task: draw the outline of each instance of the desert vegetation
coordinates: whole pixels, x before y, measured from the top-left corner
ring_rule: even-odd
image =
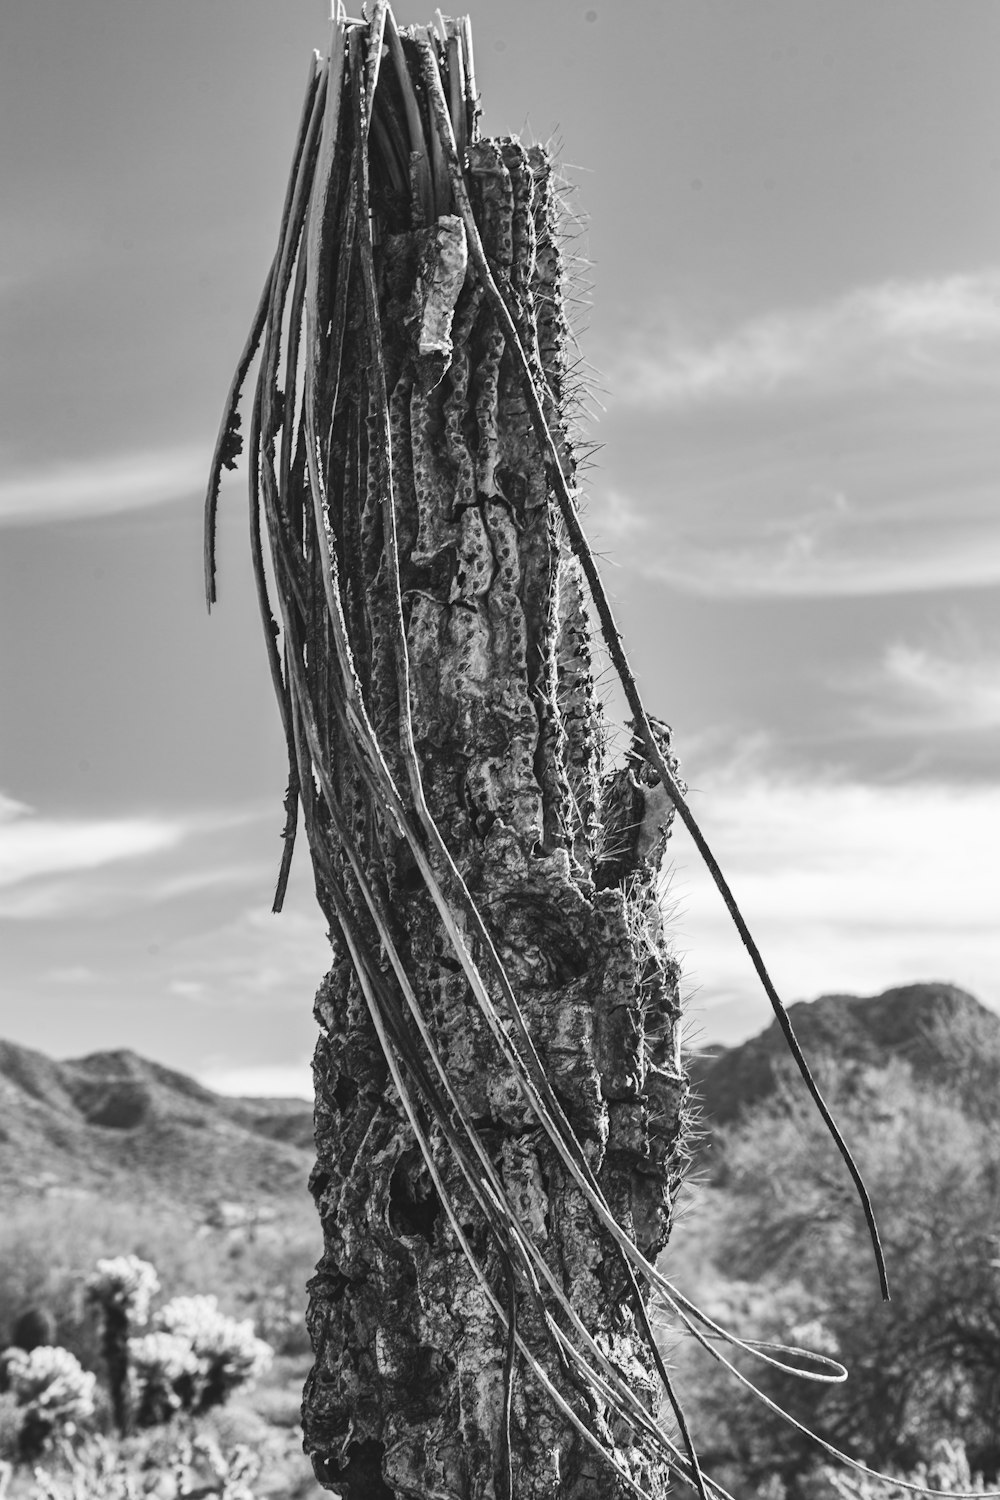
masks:
[[[724,1125],[703,1121],[703,1137],[680,1195],[680,1214],[661,1266],[711,1314],[747,1338],[777,1338],[831,1354],[851,1370],[846,1384],[817,1386],[741,1364],[770,1400],[852,1458],[954,1495],[995,1487],[1000,1461],[1000,1141],[996,1129],[1000,1023],[968,996],[913,989],[872,1000],[856,1011],[879,1036],[880,1062],[862,1034],[853,1032],[847,999],[806,1006],[822,1082],[846,1126],[877,1203],[894,1284],[893,1302],[881,1305],[873,1288],[863,1214],[837,1174],[829,1143],[782,1069],[764,1077],[765,1039],[756,1039],[716,1063],[730,1090],[722,1101],[710,1074],[703,1086],[706,1113],[725,1108]],[[0,1441],[9,1468],[7,1494],[21,1500],[124,1500],[128,1496],[319,1497],[300,1444],[299,1407],[310,1356],[301,1313],[320,1240],[308,1201],[274,1219],[262,1203],[255,1214],[215,1213],[211,1225],[195,1212],[55,1198],[12,1208],[0,1229],[0,1322],[8,1342],[38,1345],[6,1358],[8,1388],[0,1398]],[[655,1328],[709,1474],[742,1500],[898,1500],[906,1491],[844,1467],[679,1336],[675,1319],[662,1313]],[[128,1308],[132,1405],[125,1437],[117,1432],[107,1352],[109,1305]],[[45,1390],[54,1391],[61,1424],[27,1435],[41,1450],[27,1459],[22,1440],[25,1410]],[[207,1364],[191,1368],[199,1327],[233,1356],[213,1381]],[[274,1349],[273,1361],[253,1385],[240,1379],[260,1338]],[[155,1261],[156,1287],[142,1263]]]
[[[802,1427],[866,1465],[950,1492],[995,1488],[1000,1464],[1000,1139],[997,1134],[998,1094],[974,1083],[994,1077],[1000,1053],[1000,1027],[994,1018],[971,1002],[911,1036],[879,1066],[827,1056],[822,1068],[824,1086],[846,1128],[878,1209],[894,1289],[891,1304],[873,1298],[863,1216],[832,1166],[827,1140],[797,1090],[780,1079],[770,1094],[713,1133],[699,1156],[699,1182],[689,1184],[688,1217],[671,1248],[673,1273],[718,1320],[747,1336],[801,1344],[841,1360],[851,1373],[844,1384],[818,1385],[741,1364],[768,1398],[802,1425],[796,1428],[685,1345],[672,1341],[673,1361],[708,1472],[740,1496],[881,1500],[900,1492],[836,1465]]]
[[[279,1224],[253,1219],[229,1229],[197,1222],[195,1215],[85,1200],[68,1203],[57,1199],[23,1204],[7,1214],[0,1235],[0,1313],[8,1347],[0,1358],[4,1388],[0,1398],[0,1494],[27,1500],[119,1500],[150,1493],[159,1497],[210,1496],[249,1500],[274,1494],[293,1497],[319,1494],[300,1450],[299,1407],[309,1348],[301,1317],[306,1280],[317,1255],[311,1215],[289,1215]]]

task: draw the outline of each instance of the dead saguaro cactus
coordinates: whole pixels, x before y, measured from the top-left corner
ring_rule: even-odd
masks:
[[[700,1316],[654,1267],[667,1238],[682,1159],[686,1088],[679,1056],[677,976],[657,899],[656,878],[674,807],[691,827],[666,729],[641,704],[579,523],[567,405],[566,326],[551,160],[542,148],[481,136],[468,22],[399,31],[385,2],[365,21],[335,20],[329,55],[311,68],[276,255],[223,419],[207,506],[207,588],[214,600],[213,521],[220,469],[240,453],[238,394],[258,344],[262,347],[249,431],[252,546],[269,660],[290,754],[284,851],[275,906],[281,906],[300,807],[335,957],[316,999],[316,1165],[311,1184],[324,1230],[324,1254],[310,1288],[309,1323],[316,1357],[303,1402],[305,1441],[319,1479],[349,1499],[575,1500],[664,1495],[671,1473],[705,1493],[692,1445],[648,1323],[654,1289],[690,1328]],[[634,739],[622,766],[608,765],[594,685],[588,591],[633,712]],[[665,1397],[677,1425],[657,1419]]]
[[[623,1400],[648,1422],[658,1382],[635,1272],[587,1199],[594,1196],[639,1260],[652,1263],[667,1238],[686,1094],[677,1047],[677,975],[664,941],[654,883],[670,815],[637,743],[633,766],[612,774],[604,765],[583,590],[507,332],[475,263],[490,266],[529,362],[565,475],[574,471],[565,418],[566,334],[551,162],[542,148],[480,137],[468,25],[398,34],[383,5],[369,25],[336,24],[330,61],[311,76],[280,246],[260,314],[264,347],[251,427],[252,463],[270,546],[284,660],[267,632],[290,746],[289,846],[299,798],[336,957],[316,1001],[317,1166],[311,1183],[325,1230],[325,1255],[311,1289],[310,1319],[317,1359],[305,1396],[306,1440],[320,1478],[350,1495],[505,1495],[594,1496],[663,1489],[668,1465],[623,1429]]]

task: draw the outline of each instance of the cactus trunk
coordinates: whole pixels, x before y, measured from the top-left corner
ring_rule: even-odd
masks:
[[[656,887],[671,805],[638,737],[619,766],[607,763],[584,585],[554,493],[554,454],[569,485],[575,468],[567,415],[566,328],[552,165],[544,149],[479,136],[468,25],[400,34],[381,3],[368,23],[336,23],[329,64],[311,75],[279,247],[255,329],[264,339],[251,431],[254,528],[263,509],[280,624],[272,624],[263,562],[257,576],[290,756],[288,853],[300,803],[335,958],[315,1000],[316,1166],[311,1183],[325,1239],[308,1306],[315,1358],[303,1401],[304,1439],[320,1481],[349,1500],[595,1500],[666,1493],[670,1459],[644,1429],[662,1394],[641,1272],[666,1243],[679,1171],[686,1088],[679,1059],[677,972],[667,948]],[[233,421],[219,443],[223,462],[239,450]],[[547,442],[526,393],[525,368],[543,413]],[[663,728],[658,753],[675,769]]]

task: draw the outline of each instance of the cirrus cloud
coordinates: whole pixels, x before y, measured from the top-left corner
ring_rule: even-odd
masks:
[[[26,805],[0,793],[0,825],[4,830],[0,845],[0,887],[6,890],[41,877],[58,876],[95,869],[116,862],[173,848],[181,841],[184,830],[175,822],[151,817],[131,817],[99,819],[40,817]]]
[[[245,886],[266,889],[273,880],[273,867],[246,847],[256,848],[255,833],[268,815],[255,808],[222,808],[157,816],[73,817],[44,814],[0,792],[0,917],[29,920],[119,915],[161,903],[202,901],[211,896],[229,897]],[[197,844],[208,836],[213,840],[209,857]],[[219,863],[219,847],[224,841],[229,858]]]
[[[867,699],[860,716],[867,727],[899,734],[981,734],[1000,730],[1000,647],[981,639],[958,619],[940,642],[931,645],[898,639],[886,646],[877,669],[858,681],[846,681],[844,687],[863,690]]]
[[[54,463],[8,474],[0,483],[0,524],[38,524],[58,519],[93,516],[145,508],[187,496],[204,489],[210,455],[209,450],[193,444],[176,448],[104,455],[67,463]]]
[[[616,399],[639,406],[678,407],[715,401],[768,400],[780,394],[822,394],[837,386],[884,386],[903,381],[953,384],[957,382],[1000,383],[1000,266],[980,271],[924,280],[893,280],[857,288],[825,304],[764,312],[720,337],[696,340],[685,330],[683,317],[667,311],[658,330],[643,333],[621,357],[609,360],[608,384]]]
[[[823,598],[975,588],[1000,584],[1000,509],[995,482],[983,478],[949,491],[946,462],[939,487],[926,475],[907,496],[878,494],[879,477],[859,474],[859,497],[836,485],[805,483],[793,498],[775,497],[754,474],[734,474],[729,493],[706,492],[703,504],[693,504],[691,520],[661,514],[646,525],[641,544],[620,536],[616,562],[687,593],[713,598]],[[901,455],[895,485],[909,479],[909,462]]]

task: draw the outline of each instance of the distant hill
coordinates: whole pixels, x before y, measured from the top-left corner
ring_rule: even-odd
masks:
[[[215,1093],[188,1077],[123,1049],[59,1063],[36,1051],[0,1040],[0,1206],[22,1196],[114,1195],[176,1204],[224,1218],[231,1204],[253,1205],[302,1195],[314,1160],[310,1106],[301,1100],[227,1097]],[[844,1075],[902,1060],[923,1080],[959,1092],[965,1108],[1000,1120],[1000,1017],[955,985],[926,983],[894,988],[872,997],[835,994],[789,1006],[789,1015],[808,1061],[817,1071],[836,1063]],[[706,1126],[726,1125],[798,1076],[776,1022],[759,1035],[733,1048],[713,1047],[688,1059],[689,1072]]]
[[[788,1006],[788,1015],[811,1069],[834,1063],[847,1072],[885,1066],[895,1059],[906,1063],[918,1077],[938,1086],[961,1092],[965,1106],[992,1117],[1000,1115],[1000,1017],[962,989],[943,983],[921,983],[891,989],[873,997],[833,994]],[[689,1073],[706,1125],[723,1125],[737,1119],[751,1107],[772,1097],[785,1080],[799,1076],[776,1020],[764,1032],[733,1048],[712,1047],[688,1059]]]
[[[95,1053],[78,1060],[58,1062],[30,1049],[0,1040],[0,1202],[27,1195],[117,1195],[173,1203],[210,1212],[230,1201],[245,1204],[302,1195],[313,1160],[311,1106],[300,1100],[230,1098],[216,1094],[194,1080],[125,1050]]]

